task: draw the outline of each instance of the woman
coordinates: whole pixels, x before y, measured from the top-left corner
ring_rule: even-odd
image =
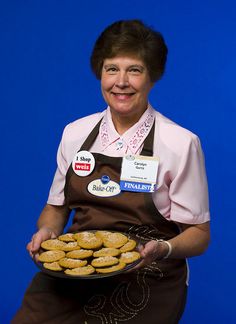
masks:
[[[61,234],[68,220],[71,210],[75,211],[73,223],[68,232],[96,229],[116,230],[133,234],[140,238],[144,244],[140,249],[142,260],[134,271],[107,278],[94,280],[72,280],[51,278],[41,273],[37,274],[26,293],[22,306],[11,323],[144,323],[167,324],[178,323],[184,309],[187,287],[187,268],[185,258],[201,254],[206,250],[209,242],[209,219],[207,186],[203,156],[198,138],[194,134],[170,121],[152,108],[148,101],[148,95],[154,84],[163,75],[167,53],[167,48],[161,34],[144,25],[140,20],[117,21],[104,30],[96,42],[91,57],[91,67],[97,78],[101,80],[101,90],[108,107],[105,111],[78,120],[70,124],[65,128],[59,148],[57,157],[58,165],[47,203],[38,220],[38,230],[33,236],[27,248],[32,257],[36,258],[41,242],[47,239],[54,238]],[[107,193],[105,189],[108,182],[112,185]]]

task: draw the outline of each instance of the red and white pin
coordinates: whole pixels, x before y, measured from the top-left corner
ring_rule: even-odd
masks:
[[[83,177],[88,175],[91,174],[95,166],[95,160],[93,154],[88,151],[79,151],[75,156],[72,162],[72,166],[73,170],[78,176],[82,176]]]

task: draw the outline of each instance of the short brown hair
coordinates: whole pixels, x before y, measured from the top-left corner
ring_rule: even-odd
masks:
[[[106,58],[112,58],[118,55],[128,55],[135,56],[142,60],[146,64],[151,81],[154,82],[161,78],[164,73],[168,50],[163,37],[160,33],[147,26],[141,20],[120,20],[108,26],[100,35],[96,41],[94,46],[90,60],[92,70],[98,79],[101,79],[101,74],[103,63]]]

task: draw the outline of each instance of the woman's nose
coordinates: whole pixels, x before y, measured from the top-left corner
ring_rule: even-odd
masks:
[[[114,84],[118,87],[123,88],[123,87],[127,87],[129,85],[128,78],[127,74],[125,72],[121,72],[117,75],[116,84]]]

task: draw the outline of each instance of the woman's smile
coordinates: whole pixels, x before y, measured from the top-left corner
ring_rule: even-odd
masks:
[[[125,93],[113,92],[112,90],[111,94],[118,100],[125,101],[123,100],[128,100],[136,93]]]

